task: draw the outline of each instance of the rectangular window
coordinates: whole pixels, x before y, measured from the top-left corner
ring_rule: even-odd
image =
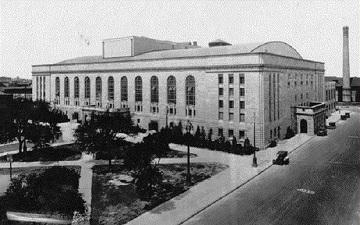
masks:
[[[233,121],[234,119],[234,113],[229,113],[229,121]]]
[[[223,96],[224,92],[223,88],[219,88],[219,96]]]
[[[233,74],[229,74],[229,84],[233,84],[234,82],[234,78]]]
[[[234,108],[234,101],[229,101],[229,108],[232,108],[230,109]]]
[[[230,137],[234,136],[234,131],[231,129],[229,129],[228,132],[228,136]]]
[[[244,97],[245,95],[245,88],[240,88],[240,97]]]
[[[245,101],[240,101],[240,109],[245,109]]]
[[[223,120],[223,112],[219,112],[219,120]]]
[[[218,128],[218,136],[223,136],[223,129],[222,128]]]
[[[223,84],[223,74],[218,74],[218,82],[219,84]]]
[[[233,88],[229,88],[229,97],[233,97],[234,95],[234,89]]]
[[[223,108],[223,100],[219,100],[219,108]]]
[[[245,79],[244,74],[239,74],[239,83],[241,84],[245,84]]]
[[[239,130],[239,139],[244,139],[245,137],[245,131],[243,130]]]
[[[240,113],[240,116],[239,121],[241,122],[245,122],[245,114],[244,113]]]

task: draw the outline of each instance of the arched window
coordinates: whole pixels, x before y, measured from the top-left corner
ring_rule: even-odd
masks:
[[[60,78],[58,77],[56,77],[55,82],[55,88],[56,96],[60,96]]]
[[[114,79],[111,75],[108,79],[108,100],[114,100]]]
[[[151,91],[151,103],[158,103],[159,101],[159,85],[158,78],[156,76],[152,76],[150,81]]]
[[[101,100],[102,94],[102,81],[100,77],[97,77],[96,80],[96,90],[95,88],[96,92],[95,92],[96,94],[96,98],[97,100]]]
[[[65,77],[64,82],[64,95],[65,99],[67,97],[69,97],[69,78],[67,77]]]
[[[79,98],[79,79],[80,78],[76,77],[74,79],[74,96],[75,98]]]
[[[91,90],[90,87],[90,79],[91,78],[87,77],[85,79],[85,90],[84,88],[85,92],[85,98],[90,99],[91,92],[89,91]]]
[[[123,76],[121,79],[121,101],[128,101],[128,84],[127,77]]]
[[[169,76],[167,80],[167,101],[169,105],[171,103],[176,104],[176,78],[173,76]]]
[[[135,79],[135,101],[138,102],[142,102],[142,78],[139,76],[138,75]]]
[[[193,76],[189,75],[186,79],[186,105],[188,106],[190,105],[195,106],[195,80]]]

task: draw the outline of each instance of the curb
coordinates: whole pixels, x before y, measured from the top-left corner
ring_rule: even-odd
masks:
[[[214,204],[226,197],[240,188],[264,172],[268,169],[274,165],[271,162],[266,166],[258,173],[254,176],[250,178],[229,192],[222,196],[218,199],[206,206],[202,209],[191,215],[186,219],[180,223],[179,224],[179,225],[183,224],[201,212],[205,210]],[[290,150],[289,154],[293,152],[311,140],[316,136],[311,136],[309,139],[298,146],[291,151]]]

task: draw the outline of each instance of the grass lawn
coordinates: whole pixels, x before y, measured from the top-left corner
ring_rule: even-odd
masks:
[[[77,148],[76,144],[70,144],[68,145],[58,146],[54,147],[50,147],[40,150],[27,151],[27,152],[20,154],[13,154],[13,160],[16,161],[30,162],[37,161],[70,161],[77,160],[81,158],[81,153]],[[8,161],[7,160],[7,155],[0,157],[0,162]]]
[[[149,201],[142,201],[139,199],[135,190],[135,186],[132,182],[126,185],[119,185],[114,181],[119,180],[119,174],[130,175],[129,171],[126,171],[122,165],[114,165],[112,172],[108,172],[108,165],[93,167],[92,204],[92,224],[123,224],[137,217],[143,213],[184,192],[189,188],[186,184],[186,164],[164,164],[159,166],[164,175],[164,182],[170,187],[166,193],[161,193],[162,199],[153,199]],[[218,173],[226,169],[229,166],[217,163],[191,163],[191,170],[193,185]]]

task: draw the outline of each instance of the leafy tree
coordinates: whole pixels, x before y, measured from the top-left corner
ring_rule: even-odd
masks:
[[[76,141],[79,145],[79,150],[89,153],[96,153],[100,152],[108,156],[109,166],[110,171],[111,169],[111,161],[114,157],[115,150],[120,146],[118,145],[123,145],[126,143],[121,138],[117,138],[116,135],[121,132],[128,133],[134,129],[130,115],[125,115],[117,113],[113,114],[108,112],[102,114],[98,114],[92,113],[89,121],[85,121],[83,124],[79,125],[75,132]]]
[[[27,175],[22,174],[12,179],[12,181],[5,194],[0,200],[1,217],[4,218],[4,213],[7,211],[15,211],[35,213],[44,213],[59,214],[67,218],[72,218],[74,210],[81,213],[85,212],[85,203],[78,191],[79,179],[80,175],[75,170],[64,167],[54,166],[39,173],[37,172],[31,173]]]
[[[1,108],[0,129],[1,138],[0,139],[0,143],[5,143],[17,139],[19,143],[19,153],[23,152],[23,144],[24,146],[24,151],[26,150],[25,146],[26,140],[33,142],[38,146],[43,146],[44,142],[54,141],[60,135],[60,130],[56,123],[67,121],[67,117],[61,111],[51,108],[48,103],[41,101],[32,102],[32,100],[22,99],[14,99]],[[51,138],[43,138],[46,136]],[[48,127],[46,128],[40,128],[42,127]]]
[[[135,144],[132,148],[127,150],[125,159],[124,163],[127,168],[132,171],[132,176],[134,177],[135,181],[136,190],[141,200],[149,200],[160,187],[162,183],[163,177],[161,172],[158,167],[159,160],[156,164],[154,160],[157,154],[162,154],[155,152],[157,147],[150,145],[155,142],[154,137],[150,136],[147,140],[141,143]]]
[[[142,143],[137,143],[130,149],[126,152],[126,156],[124,162],[125,166],[132,171],[132,174],[135,180],[136,189],[141,199],[145,200],[149,200],[153,197],[155,193],[159,192],[163,185],[163,175],[159,168],[160,159],[165,156],[166,156],[169,150],[170,132],[170,128],[162,128],[160,132],[150,135],[144,138]],[[158,159],[157,161],[154,159]]]

